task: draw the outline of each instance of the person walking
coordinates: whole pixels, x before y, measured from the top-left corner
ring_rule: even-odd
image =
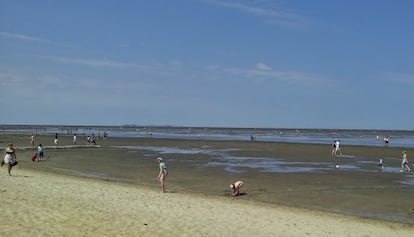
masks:
[[[162,191],[163,192],[165,192],[165,179],[168,174],[167,168],[165,163],[161,157],[159,157],[158,156],[157,161],[159,164],[159,170],[158,179],[159,179]]]
[[[339,152],[339,155],[342,155],[342,150],[340,144],[341,146],[340,141],[341,140],[337,140],[335,143],[335,156],[337,156]]]
[[[32,148],[35,144],[35,135],[33,134],[31,134],[30,146],[32,146]]]
[[[403,155],[402,159],[401,168],[400,172],[404,172],[404,168],[407,168],[409,173],[410,171],[411,173],[411,169],[408,161],[407,154],[406,150],[405,149],[402,153]]]
[[[5,164],[7,164],[8,169],[8,173],[10,177],[11,175],[11,171],[13,167],[17,165],[18,162],[16,157],[15,150],[12,143],[9,143],[5,150],[5,155],[4,159],[1,163],[1,167]]]

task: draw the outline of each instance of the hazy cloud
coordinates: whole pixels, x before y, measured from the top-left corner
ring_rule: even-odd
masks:
[[[154,66],[139,64],[133,63],[119,62],[106,59],[100,59],[102,60],[96,59],[75,58],[61,57],[48,57],[50,60],[63,63],[71,64],[75,64],[92,67],[116,68],[131,68],[145,70],[158,70],[159,68],[158,66]]]
[[[414,74],[396,73],[391,73],[386,76],[386,77],[388,80],[396,82],[403,83],[413,84],[414,82]]]
[[[40,43],[52,43],[52,41],[45,39],[35,37],[26,35],[13,33],[7,32],[0,32],[0,37],[4,38],[20,40],[29,41]]]
[[[223,70],[224,72],[243,77],[255,79],[263,81],[264,80],[275,80],[284,82],[308,85],[316,84],[320,85],[322,84],[326,85],[332,83],[332,81],[324,76],[316,74],[300,72],[292,71],[280,71],[271,69],[270,67],[262,63],[258,63],[255,68],[227,68]]]
[[[271,70],[271,68],[265,64],[263,63],[260,63],[256,64],[256,69],[261,70]]]
[[[24,77],[15,74],[10,72],[4,71],[0,71],[0,86],[3,88],[11,87],[15,87],[16,85],[20,85],[24,83],[25,81]]]
[[[75,82],[72,80],[68,80],[60,76],[52,75],[32,75],[28,76],[28,75],[16,72],[8,71],[0,71],[0,87],[16,88],[20,88],[19,91],[23,88],[32,88],[35,93],[41,88],[43,89],[48,88],[64,88],[69,85],[73,84]]]
[[[280,9],[277,9],[273,6],[266,6],[259,2],[254,2],[244,3],[240,1],[218,0],[202,0],[203,2],[220,6],[227,8],[232,9],[254,16],[262,18],[268,23],[281,27],[290,28],[302,28],[309,24],[309,20],[304,17],[297,14]]]

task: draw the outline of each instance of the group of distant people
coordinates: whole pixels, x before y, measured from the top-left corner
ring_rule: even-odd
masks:
[[[39,144],[37,148],[37,152],[32,155],[32,161],[36,161],[39,162],[43,160],[44,156],[44,152],[42,144]],[[30,142],[30,146],[35,146],[36,138],[37,137],[33,134],[31,134]],[[55,137],[54,143],[57,144],[57,133]]]
[[[409,162],[408,163],[407,153],[405,149],[402,153],[402,160],[400,172],[404,172],[406,168],[409,171],[407,172],[411,172],[411,168]],[[340,140],[334,140],[331,146],[332,149],[331,152],[333,156],[342,155],[342,153],[340,145]],[[378,167],[379,171],[384,171],[383,157],[380,157],[378,163]],[[387,135],[384,139],[385,143],[388,143],[389,139]],[[339,168],[339,166],[337,163],[334,167]]]
[[[9,177],[10,175],[11,177],[11,172],[12,168],[18,164],[17,158],[16,155],[15,150],[12,143],[9,143],[5,149],[5,155],[3,160],[1,163],[1,167],[7,163]],[[168,172],[166,164],[163,158],[159,157],[156,159],[159,165],[159,172],[158,177],[161,187],[162,192],[165,192],[165,180],[168,174]],[[240,195],[240,190],[244,185],[245,184],[241,181],[237,181],[234,183],[230,184],[230,188],[232,189],[232,196],[236,196]],[[43,148],[41,144],[39,144],[38,149],[38,153],[35,153],[32,157],[32,161],[41,161],[44,155]]]
[[[35,161],[39,162],[42,161],[44,157],[44,153],[42,144],[39,144],[38,149],[37,147],[38,152],[33,155],[31,159],[33,160],[31,161]]]
[[[403,173],[406,169],[409,172],[411,172],[411,168],[409,162],[408,163],[407,153],[405,149],[402,153],[402,159],[400,172]],[[378,167],[380,171],[383,171],[384,169],[383,160],[381,157],[379,160]]]
[[[92,145],[96,145],[96,137],[93,133],[92,135],[88,135],[87,138],[87,142],[89,145],[94,144]]]
[[[12,168],[18,164],[17,158],[14,147],[12,143],[10,143],[6,146],[5,150],[5,154],[4,157],[1,162],[1,167],[5,166],[6,164],[8,169],[8,173],[11,177],[11,172]],[[44,149],[41,143],[37,147],[37,152],[35,152],[31,157],[31,159],[34,163],[35,161],[39,162],[43,160],[44,158]],[[87,140],[88,144],[95,144],[96,146],[96,137],[93,133],[92,135],[87,137]],[[36,142],[36,136],[35,134],[31,134],[30,139],[30,143],[28,144],[32,147],[34,147]],[[54,137],[53,144],[57,145],[58,143],[58,138],[59,136],[57,132]],[[73,139],[73,144],[77,144],[77,136],[78,135],[74,134]],[[109,135],[105,131],[104,135],[104,139],[105,138]]]
[[[12,168],[18,164],[14,148],[12,143],[9,143],[5,149],[5,155],[3,161],[1,162],[1,166],[7,164],[8,170],[8,174],[11,175]],[[160,183],[162,192],[165,192],[165,180],[168,174],[166,163],[162,157],[158,157],[157,160],[159,168],[158,178]],[[232,191],[232,196],[240,196],[240,191],[244,184],[242,181],[237,181],[229,185]],[[406,168],[411,173],[411,168],[407,157],[407,153],[405,149],[402,153],[402,159],[401,168],[400,172],[404,172]],[[332,144],[332,150],[331,152],[333,156],[342,155],[341,146],[341,140],[335,140]],[[44,156],[44,152],[42,144],[39,144],[37,150],[39,151],[32,156],[32,161],[41,161]],[[93,134],[87,137],[88,144],[96,144],[96,138]],[[379,160],[378,167],[380,171],[384,170],[383,160],[381,157]],[[35,136],[32,134],[30,142],[30,146],[34,146],[35,142]],[[54,144],[58,144],[58,133],[55,134]],[[76,144],[77,140],[76,134],[74,134],[73,143]],[[105,132],[105,137],[107,135]]]

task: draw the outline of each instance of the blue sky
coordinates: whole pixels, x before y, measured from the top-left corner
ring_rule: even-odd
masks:
[[[137,1],[67,1],[41,0],[37,1],[3,0],[0,4],[0,102],[1,108],[0,124],[120,125],[125,124],[152,125],[301,128],[410,129],[414,129],[412,92],[414,88],[414,29],[411,25],[414,21],[414,2],[406,0],[396,1],[326,1],[215,0]]]

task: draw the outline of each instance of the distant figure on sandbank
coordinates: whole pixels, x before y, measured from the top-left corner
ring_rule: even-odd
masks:
[[[342,153],[340,145],[340,140],[335,140],[337,141],[333,141],[332,146],[332,156],[337,156],[339,152],[339,155],[342,155]]]
[[[382,156],[381,158],[380,156],[378,164],[378,168],[380,172],[384,171],[384,168]]]
[[[256,139],[257,138],[253,135],[251,135],[250,138],[251,141],[255,141]]]
[[[30,146],[34,146],[35,144],[35,135],[33,134],[31,134]]]
[[[58,143],[58,133],[55,134],[54,144],[57,145]]]
[[[230,184],[230,187],[232,190],[233,191],[232,196],[239,196],[240,194],[240,190],[244,185],[245,184],[241,181],[237,181],[234,183]]]
[[[73,135],[73,144],[76,145],[77,139],[77,135],[75,132]]]
[[[159,170],[158,179],[159,179],[162,191],[163,192],[165,192],[165,179],[168,174],[167,168],[165,163],[161,157],[159,157],[158,156],[157,161],[159,164]]]
[[[92,145],[90,144],[96,145],[96,137],[93,133],[90,137],[88,134],[87,139],[87,141],[88,145]]]
[[[387,135],[385,136],[384,137],[384,144],[387,145],[389,144],[389,136]]]
[[[410,171],[411,173],[411,169],[408,161],[407,154],[407,152],[405,150],[402,152],[403,156],[402,159],[401,168],[400,172],[404,172],[404,168],[407,168],[409,173]]]

